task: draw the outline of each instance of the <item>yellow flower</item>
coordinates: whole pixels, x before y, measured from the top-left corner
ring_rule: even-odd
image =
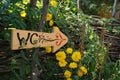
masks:
[[[47,13],[46,17],[46,21],[48,21],[52,19],[52,14],[48,13]]]
[[[72,80],[72,78],[67,78],[67,80]]]
[[[55,21],[51,20],[49,22],[49,26],[53,26],[54,22]]]
[[[50,46],[46,46],[48,47],[45,47],[45,51],[48,53],[49,53],[53,50],[52,49]]]
[[[72,60],[78,62],[80,59],[81,61],[81,53],[77,51],[76,51],[74,52],[73,52],[72,56]]]
[[[56,26],[52,26],[58,30],[61,30]]]
[[[50,2],[51,6],[56,7],[57,5],[57,4],[56,0],[51,0]]]
[[[83,76],[84,72],[82,70],[78,70],[77,75],[81,77]]]
[[[86,67],[82,66],[79,68],[85,73],[83,74],[87,74],[87,70]]]
[[[72,48],[67,48],[66,51],[68,54],[72,54],[73,50]]]
[[[27,12],[24,11],[20,12],[21,17],[24,17],[22,18],[26,17],[26,13]]]
[[[77,68],[77,63],[73,62],[72,61],[69,65],[69,69],[70,68],[74,69]]]
[[[70,78],[72,73],[68,70],[65,70],[64,75],[66,78]]]
[[[60,61],[66,59],[66,55],[64,51],[60,51],[56,53],[56,59]]]
[[[27,3],[28,5],[28,0],[22,0],[22,3],[26,5]]]
[[[59,63],[60,68],[61,67],[65,67],[67,63],[65,60],[60,60]]]

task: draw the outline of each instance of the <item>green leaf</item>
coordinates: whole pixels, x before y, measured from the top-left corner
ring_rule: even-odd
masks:
[[[14,65],[15,65],[17,61],[14,59],[12,59],[11,64]]]

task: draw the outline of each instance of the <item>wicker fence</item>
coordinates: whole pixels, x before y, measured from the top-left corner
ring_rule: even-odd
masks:
[[[105,27],[95,24],[102,18],[98,17],[100,18],[96,17],[98,18],[94,18],[94,23],[92,24],[92,28],[93,27],[95,32],[100,36],[101,36],[102,29],[104,32],[104,43],[107,47],[107,44],[110,44],[109,51],[109,57],[110,57],[112,61],[116,61],[116,60],[120,59],[120,33],[117,33],[116,27],[120,27],[120,23],[119,20],[113,21],[114,22],[110,22],[105,26],[110,25],[111,29],[109,32],[106,28],[107,27]]]

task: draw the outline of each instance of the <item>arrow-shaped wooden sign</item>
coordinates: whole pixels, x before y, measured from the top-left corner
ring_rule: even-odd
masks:
[[[53,32],[52,33],[38,32],[31,31],[21,30],[12,30],[12,36],[11,49],[13,50],[24,49],[38,47],[52,46],[52,52],[55,52],[68,42],[68,38],[59,30],[55,28],[53,28]]]

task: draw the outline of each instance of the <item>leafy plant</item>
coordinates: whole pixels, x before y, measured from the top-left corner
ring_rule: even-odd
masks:
[[[43,4],[42,5],[43,0],[37,0],[36,4],[35,6],[31,8],[28,3],[27,0],[2,0],[0,3],[0,27],[1,25],[0,32],[0,53],[1,51],[0,58],[0,64],[5,65],[8,69],[8,74],[4,74],[6,75],[0,77],[0,79],[11,80],[31,80],[31,71],[32,61],[35,61],[35,65],[37,65],[39,77],[37,78],[44,80],[62,80],[66,79],[71,80],[71,78],[74,80],[103,80],[101,79],[108,80],[119,80],[120,70],[119,72],[120,64],[120,60],[116,61],[116,63],[111,61],[107,55],[108,53],[108,47],[104,45],[104,31],[100,31],[103,33],[99,36],[97,35],[91,25],[94,21],[93,22],[93,17],[90,15],[93,14],[98,15],[98,7],[101,11],[103,11],[109,8],[110,10],[113,0],[109,0],[106,5],[104,1],[106,0],[101,1],[91,0],[82,0],[82,9],[77,9],[77,2],[74,0],[50,0],[47,13],[45,24],[43,27],[43,31],[46,32],[52,32],[52,28],[55,27],[63,32],[69,39],[68,43],[64,46],[57,52],[53,54],[51,54],[52,47],[48,46],[44,48],[34,49],[21,50],[13,51],[10,50],[11,36],[11,30],[15,29],[31,30],[35,31],[37,29],[41,17]],[[108,26],[107,23],[108,23],[114,19],[103,18],[98,21],[99,26],[104,26],[108,31],[112,31],[112,26]],[[61,57],[66,57],[60,61],[61,60],[56,60],[57,54],[62,51],[67,56],[61,55]],[[73,51],[77,50],[77,56],[73,59],[71,57],[75,52]],[[118,33],[117,32],[118,35],[120,31],[119,27],[115,27],[115,28]],[[73,60],[77,58],[76,57],[81,58],[76,61]],[[34,40],[34,44],[38,43]],[[34,58],[37,54],[38,58]],[[5,52],[5,55],[1,54]],[[3,60],[3,59],[8,59],[4,61]],[[101,5],[103,4],[106,6],[103,6]],[[72,74],[69,72],[71,70]],[[106,8],[103,10],[104,7]],[[110,2],[110,6],[107,5],[109,5]],[[108,16],[107,13],[106,16]],[[25,43],[25,41],[22,42]],[[0,69],[1,71],[1,66]]]

